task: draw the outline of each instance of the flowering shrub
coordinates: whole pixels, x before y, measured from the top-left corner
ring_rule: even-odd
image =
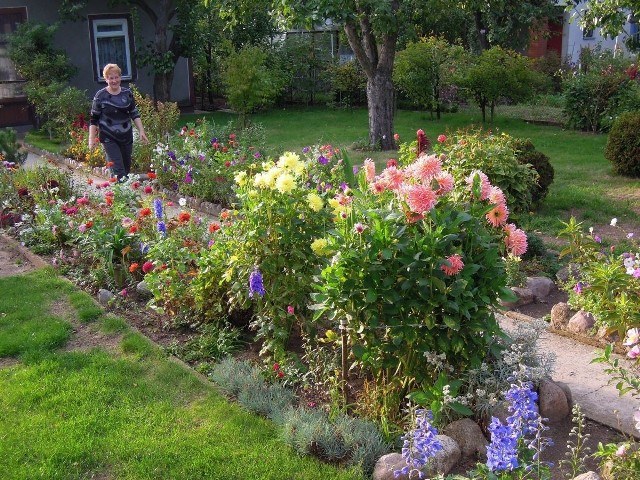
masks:
[[[526,251],[526,234],[507,222],[508,211],[501,189],[491,185],[483,172],[473,172],[459,189],[462,194],[454,196],[455,185],[452,175],[442,169],[443,159],[434,155],[424,155],[404,168],[389,166],[377,176],[373,162],[367,161],[359,175],[360,188],[330,202],[336,222],[334,229],[316,240],[314,251],[329,261],[318,278],[314,298],[317,319],[327,315],[330,320],[347,319],[353,355],[381,381],[398,381],[406,388],[435,380],[425,365],[423,354],[430,351],[442,352],[457,371],[479,365],[486,353],[489,342],[499,330],[493,310],[500,296],[510,296],[511,292],[505,287],[504,257],[509,252],[519,256]]]
[[[99,148],[89,149],[88,144],[88,137],[89,125],[86,120],[84,114],[79,114],[72,123],[69,133],[70,140],[70,144],[63,154],[69,157],[85,163],[92,167],[104,165],[106,161],[105,154],[101,144]]]
[[[253,127],[243,131],[242,141],[229,127],[221,128],[203,121],[197,124],[183,127],[176,136],[170,139],[168,145],[158,144],[154,151],[153,165],[156,170],[159,183],[169,189],[182,195],[196,197],[200,199],[229,206],[233,199],[233,179],[238,172],[251,167],[251,164],[262,162],[264,153],[259,146],[260,128]]]
[[[572,262],[578,266],[579,274],[577,278],[573,278],[565,287],[570,294],[569,303],[575,308],[591,312],[595,317],[597,326],[604,327],[610,332],[617,332],[621,339],[629,328],[640,327],[640,300],[637,294],[640,284],[640,252],[634,243],[628,251],[621,252],[616,248],[605,248],[602,244],[602,239],[592,228],[587,235],[582,229],[582,225],[572,217],[558,237],[568,239],[569,245],[561,252],[561,256],[569,256]],[[633,232],[627,235],[629,241],[633,241]],[[612,219],[612,225],[617,225],[617,219]]]
[[[302,157],[289,151],[276,161],[268,160],[236,175],[238,208],[235,212],[223,212],[221,228],[217,229],[213,243],[208,251],[203,253],[198,265],[201,273],[194,281],[194,294],[203,312],[220,312],[229,307],[233,310],[243,310],[252,305],[254,310],[253,326],[258,330],[258,337],[264,340],[263,349],[281,357],[294,324],[304,332],[310,327],[305,321],[313,277],[327,259],[314,253],[314,240],[324,237],[332,222],[333,214],[327,203],[335,198],[346,198],[343,172],[344,162],[332,148],[326,146],[320,149],[305,149]]]

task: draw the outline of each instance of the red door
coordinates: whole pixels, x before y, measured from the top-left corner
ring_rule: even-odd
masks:
[[[5,36],[14,32],[20,23],[26,21],[27,14],[26,7],[17,7],[13,8],[0,8],[0,127],[23,125],[32,123],[31,112],[25,95],[23,91],[24,80],[18,74],[8,55],[8,46]]]

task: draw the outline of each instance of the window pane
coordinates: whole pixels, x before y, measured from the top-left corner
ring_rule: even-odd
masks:
[[[126,46],[124,37],[103,37],[97,39],[99,64],[101,68],[108,63],[115,63],[119,65],[122,70],[122,76],[129,76]]]
[[[120,24],[113,24],[111,25],[97,25],[97,32],[101,33],[106,32],[122,32],[123,30],[122,25]]]

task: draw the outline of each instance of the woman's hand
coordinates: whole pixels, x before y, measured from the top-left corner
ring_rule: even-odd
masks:
[[[139,132],[139,136],[140,140],[143,144],[148,144],[149,142],[149,141],[144,130],[143,130]]]

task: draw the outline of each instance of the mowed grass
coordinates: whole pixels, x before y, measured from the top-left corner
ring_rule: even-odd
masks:
[[[568,130],[556,125],[541,125],[503,116],[497,107],[494,122],[483,124],[480,110],[473,108],[455,113],[443,114],[439,121],[426,112],[398,110],[394,122],[394,131],[400,135],[401,143],[414,141],[417,129],[423,129],[433,143],[439,134],[450,134],[458,129],[481,128],[506,133],[515,137],[531,139],[536,148],[548,156],[555,171],[555,178],[545,202],[529,215],[520,217],[519,222],[527,229],[554,236],[563,228],[562,222],[574,216],[589,225],[608,224],[614,216],[624,229],[625,224],[639,227],[638,215],[640,211],[640,180],[627,178],[614,174],[611,165],[603,156],[608,135]],[[264,127],[266,144],[273,154],[287,150],[300,151],[304,146],[329,143],[347,150],[351,158],[358,164],[369,156],[382,168],[388,159],[397,157],[397,152],[361,151],[352,147],[366,144],[368,136],[368,118],[366,109],[340,110],[316,107],[273,110],[252,115],[250,120]],[[204,116],[220,125],[225,125],[236,118],[232,113],[214,112]],[[189,122],[204,115],[185,115],[180,121]]]
[[[0,361],[0,473],[1,479],[90,479],[359,479],[360,472],[337,469],[311,458],[300,458],[279,439],[277,431],[270,422],[250,414],[224,399],[209,384],[181,366],[165,358],[160,350],[139,334],[128,330],[124,323],[108,315],[95,315],[95,305],[48,269],[30,274],[0,279],[0,339],[14,339],[4,343]],[[74,308],[71,314],[79,322],[94,318],[94,326],[105,334],[124,335],[117,352],[96,348],[86,351],[58,350],[72,334],[71,324],[48,313],[51,302],[64,298]]]

